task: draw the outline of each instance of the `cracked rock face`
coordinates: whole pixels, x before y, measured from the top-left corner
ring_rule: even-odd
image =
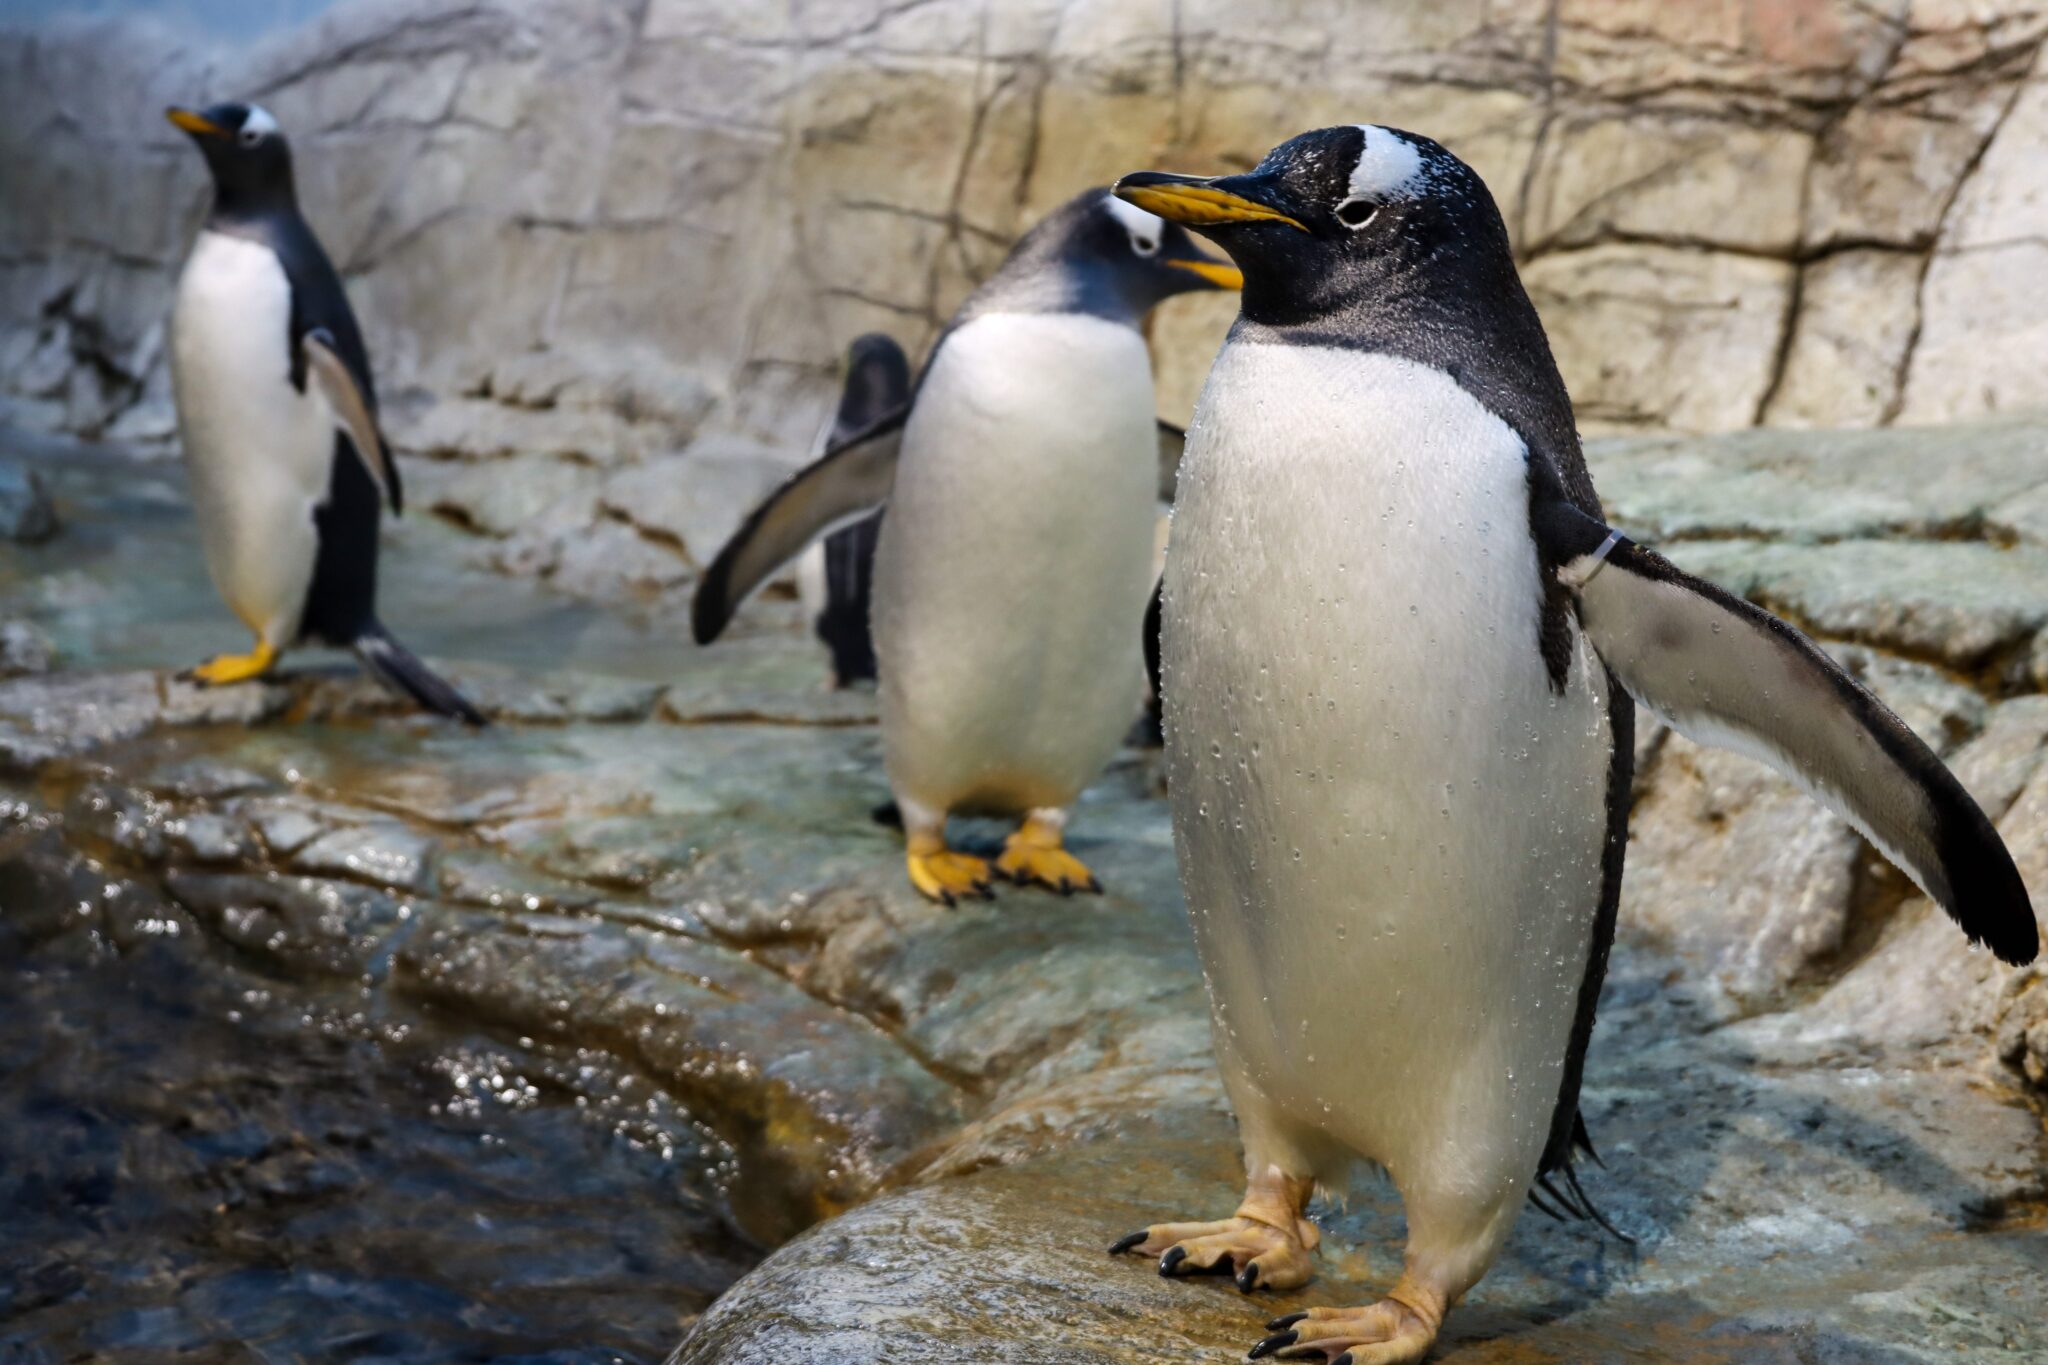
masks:
[[[2047,6],[2030,0],[1484,4],[1405,0],[1351,11],[1202,0],[1138,4],[865,0],[798,6],[658,0],[621,8],[548,0],[343,0],[310,24],[240,46],[203,44],[142,19],[45,21],[0,30],[0,79],[22,98],[0,141],[0,400],[15,424],[159,444],[172,436],[163,332],[173,276],[205,195],[200,162],[157,114],[165,102],[253,95],[272,107],[294,137],[305,205],[351,285],[418,501],[490,543],[498,565],[598,597],[682,588],[760,490],[800,458],[824,418],[840,348],[863,330],[887,330],[916,354],[1026,225],[1079,188],[1136,168],[1238,169],[1304,126],[1366,119],[1433,134],[1478,167],[1498,196],[1583,419],[1593,429],[1706,430],[1943,420],[2048,403],[2039,298],[2048,276],[2039,226],[2048,155]],[[1219,296],[1173,301],[1153,325],[1163,415],[1185,418],[1232,306]]]
[[[1219,1282],[1170,1282],[1101,1248],[1146,1222],[1228,1214],[1242,1175],[1151,760],[1129,752],[1082,801],[1074,836],[1111,893],[1072,901],[1018,890],[954,911],[922,903],[904,885],[899,838],[868,819],[883,791],[871,698],[821,690],[825,661],[777,600],[749,605],[740,638],[696,651],[669,599],[582,601],[493,570],[494,540],[412,517],[394,527],[383,615],[498,722],[480,734],[416,717],[354,674],[307,655],[282,680],[200,692],[169,673],[236,638],[208,585],[173,473],[69,448],[27,459],[67,511],[65,534],[39,546],[0,546],[0,588],[60,666],[0,682],[0,950],[49,1009],[123,994],[121,974],[175,951],[181,1011],[228,1037],[343,1049],[364,1116],[322,1112],[322,1137],[274,1150],[208,1108],[198,1119],[207,1173],[264,1218],[380,1196],[394,1104],[377,1079],[438,1037],[464,1039],[432,1074],[508,1078],[493,1107],[540,1088],[653,1130],[674,1166],[614,1175],[574,1137],[495,1107],[506,1148],[588,1181],[569,1232],[465,1241],[433,1213],[435,1298],[402,1307],[407,1358],[458,1358],[504,1317],[463,1297],[508,1274],[588,1313],[555,1320],[556,1340],[682,1362],[1179,1361],[1240,1353],[1275,1313],[1367,1300],[1399,1270],[1399,1205],[1383,1186],[1327,1210],[1319,1280],[1302,1292],[1247,1300]],[[2006,1361],[2046,1353],[2048,977],[1983,955],[1851,832],[1761,768],[1645,726],[1619,937],[1586,1078],[1585,1113],[1608,1168],[1586,1172],[1590,1193],[1638,1246],[1525,1216],[1499,1266],[1452,1319],[1444,1353],[1460,1361]],[[2015,421],[1923,431],[1634,438],[1593,444],[1593,469],[1629,531],[1801,620],[1939,750],[1998,823],[2031,887],[2048,887],[2048,694],[2042,685],[2040,459],[2048,428]],[[207,1231],[175,1297],[121,1320],[189,1347],[273,1321],[280,1302],[360,1305],[319,1218],[236,1239]],[[6,1336],[74,1354],[106,1345],[81,1306],[140,1291],[106,1265],[108,1240],[52,1235],[22,1248],[0,1236],[0,1282],[23,1284]],[[288,1235],[308,1282],[237,1308],[238,1247]],[[397,1214],[367,1245],[398,1266],[414,1254]],[[502,1198],[496,1175],[450,1208]]]

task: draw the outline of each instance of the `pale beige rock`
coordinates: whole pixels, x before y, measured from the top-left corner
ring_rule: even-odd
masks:
[[[1764,422],[1779,426],[1869,426],[1882,421],[1896,396],[1900,370],[1916,330],[1915,299],[1922,263],[1913,253],[1855,249],[1826,256],[1802,268],[1798,308],[1781,376],[1763,412]]]
[[[680,457],[647,462],[612,476],[599,498],[605,513],[635,527],[644,535],[672,547],[689,565],[705,566],[752,507],[798,465],[776,450],[734,438],[707,438]]]
[[[1524,270],[1525,283],[1548,329],[1552,346],[1584,428],[1673,427],[1692,430],[1717,430],[1749,425],[1768,385],[1775,344],[1791,286],[1792,268],[1784,263],[1751,257],[1650,245],[1616,244],[1542,256]]]
[[[1524,248],[1537,251],[1586,245],[1614,237],[1667,237],[1758,253],[1788,252],[1799,234],[1802,178],[1812,151],[1812,138],[1795,130],[1690,116],[1651,117],[1633,109],[1603,115],[1560,119],[1550,131],[1530,187],[1523,220]]]
[[[2048,280],[2048,240],[2034,239],[1935,255],[1921,290],[1922,327],[1906,382],[1899,420],[1920,423],[1943,421],[1980,413],[2031,409],[2048,402],[2048,380],[2038,359],[2048,352],[2048,318],[2033,302],[2038,296],[2035,281]]]
[[[842,0],[799,7],[659,0],[642,10],[550,0],[346,0],[298,29],[220,52],[146,19],[26,22],[0,35],[0,79],[28,94],[0,142],[0,375],[9,420],[162,442],[170,433],[160,323],[205,190],[201,166],[159,113],[165,103],[257,90],[292,131],[307,211],[349,279],[398,442],[451,457],[564,456],[620,467],[673,454],[705,431],[732,434],[782,454],[805,445],[829,406],[835,363],[852,335],[881,328],[918,355],[1020,230],[1076,190],[1138,167],[1239,170],[1305,126],[1370,119],[1432,134],[1477,167],[1501,202],[1588,428],[1724,430],[1762,421],[1798,425],[1941,419],[2048,400],[2032,358],[2047,340],[2028,305],[2048,267],[2036,230],[2048,123],[2036,68],[2048,10],[2031,0],[1799,0],[1798,4],[1408,0],[1366,7],[1042,0]],[[1175,303],[1153,327],[1162,413],[1184,418],[1231,311],[1224,299]],[[535,401],[491,380],[528,353],[606,386],[622,352],[641,370],[625,404]],[[557,549],[535,536],[504,547],[513,562],[553,565]],[[502,526],[501,498],[472,519]]]

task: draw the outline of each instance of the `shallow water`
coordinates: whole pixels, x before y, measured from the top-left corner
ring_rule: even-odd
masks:
[[[721,1189],[731,1155],[662,1093],[606,1056],[493,1037],[342,981],[279,978],[251,959],[228,965],[194,920],[159,903],[130,917],[83,918],[50,936],[52,906],[0,906],[0,1362],[151,1360],[658,1361],[693,1316],[760,1255],[733,1226]],[[0,545],[0,616],[26,616],[46,630],[64,668],[175,667],[240,644],[235,625],[209,591],[176,464],[134,465],[115,452],[0,433],[0,450],[43,471],[64,529],[42,546]],[[407,517],[387,547],[384,614],[421,648],[539,669],[603,658],[611,674],[660,678],[674,670],[680,632],[511,584],[474,562],[474,546],[425,517]]]
[[[445,1026],[431,1017],[361,1019],[351,985],[311,991],[202,957],[190,920],[143,917],[131,924],[121,953],[97,930],[74,931],[37,946],[0,940],[0,1209],[0,1360],[144,1359],[488,1361],[658,1361],[688,1321],[755,1258],[727,1222],[715,1184],[722,1153],[667,1101],[597,1058],[539,1053]]]

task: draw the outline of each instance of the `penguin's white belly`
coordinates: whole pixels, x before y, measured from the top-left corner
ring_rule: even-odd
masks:
[[[180,279],[172,323],[172,372],[180,435],[190,475],[195,510],[211,576],[226,603],[249,628],[280,649],[296,638],[319,549],[313,511],[327,496],[336,441],[333,419],[315,384],[299,392],[290,383],[290,286],[275,253],[261,243],[210,230],[202,232]]]
[[[1553,691],[1538,649],[1540,588],[1521,439],[1439,371],[1384,355],[1232,342],[1211,373],[1187,444],[1166,577],[1164,660],[1170,792],[1186,891],[1211,994],[1218,1049],[1242,1117],[1305,1149],[1337,1147],[1433,1185],[1485,1195],[1533,1175],[1557,1097],[1599,896],[1609,750],[1604,673],[1577,634],[1565,692]]]
[[[1137,330],[1082,315],[991,314],[971,320],[946,339],[926,376],[908,425],[876,561],[874,616],[886,764],[896,793],[931,808],[1006,811],[1067,804],[1108,764],[1135,715],[1142,688],[1141,624],[1150,586],[1155,514],[1156,438],[1149,356]]]

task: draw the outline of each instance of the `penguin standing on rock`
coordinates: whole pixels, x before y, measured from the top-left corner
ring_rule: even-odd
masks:
[[[755,510],[709,567],[692,606],[697,641],[714,640],[744,598],[816,535],[887,501],[875,563],[873,618],[885,768],[906,831],[909,880],[925,896],[947,903],[989,893],[994,874],[1067,892],[1100,889],[1093,873],[1063,847],[1068,806],[1111,760],[1137,712],[1143,677],[1140,630],[1151,582],[1161,443],[1178,447],[1180,431],[1157,422],[1149,357],[1139,324],[1154,305],[1183,291],[1237,287],[1237,270],[1202,253],[1187,232],[1096,188],[1071,199],[1026,233],[996,273],[969,297],[940,338],[908,403],[831,448]],[[995,863],[947,847],[948,814],[979,813],[1021,818]]]
[[[1168,764],[1177,853],[1211,998],[1216,1049],[1244,1141],[1249,1190],[1235,1218],[1149,1227],[1111,1248],[1158,1256],[1162,1274],[1229,1268],[1243,1290],[1304,1284],[1319,1233],[1304,1213],[1311,1191],[1365,1165],[1385,1168],[1404,1201],[1408,1234],[1403,1276],[1376,1305],[1291,1314],[1250,1355],[1380,1365],[1422,1360],[1451,1306],[1486,1273],[1525,1200],[1597,1218],[1570,1165],[1591,1144],[1577,1108],[1582,1066],[1616,918],[1631,778],[1633,699],[1689,737],[1749,754],[1786,774],[1858,828],[1977,941],[2011,964],[2032,960],[2039,935],[2026,890],[1995,829],[1949,771],[1902,722],[1795,629],[1630,542],[1603,523],[1564,388],[1489,192],[1471,169],[1426,137],[1359,125],[1309,132],[1278,147],[1251,173],[1212,180],[1145,171],[1119,181],[1120,197],[1213,238],[1244,270],[1242,311],[1210,374],[1189,432],[1164,583],[1162,640]]]
[[[256,637],[249,654],[216,658],[191,671],[197,681],[215,686],[263,676],[292,645],[311,640],[352,650],[377,680],[433,711],[479,725],[484,719],[468,701],[389,634],[374,614],[381,506],[401,510],[398,470],[381,436],[367,354],[339,277],[297,206],[289,147],[273,116],[259,106],[229,103],[204,110],[170,109],[166,116],[199,146],[215,183],[212,207],[179,280],[171,325],[172,376],[179,428],[208,567],[222,598]]]
[[[796,569],[805,618],[831,654],[833,685],[838,689],[876,680],[877,670],[870,620],[874,560],[884,513],[878,510],[812,544],[803,554]],[[844,386],[832,428],[826,438],[827,449],[844,441],[908,403],[911,373],[902,347],[885,334],[871,333],[859,336],[849,348]]]

